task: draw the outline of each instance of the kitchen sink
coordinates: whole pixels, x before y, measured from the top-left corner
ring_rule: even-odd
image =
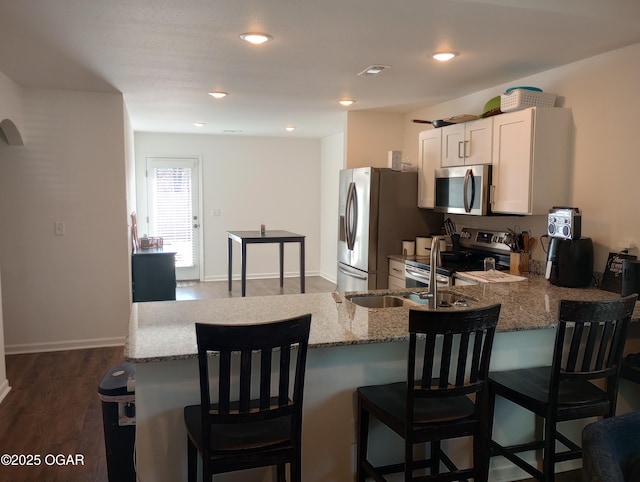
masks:
[[[357,295],[346,298],[358,306],[369,308],[387,308],[417,305],[428,306],[431,301],[431,296],[424,292],[422,293],[402,293],[390,295]],[[463,296],[457,293],[448,291],[439,291],[437,297],[437,307],[457,307],[462,308],[467,307],[478,300],[467,296]]]
[[[347,299],[357,305],[369,308],[381,308],[398,307],[404,305],[404,300],[400,297],[388,295],[364,295],[360,296],[354,296]]]
[[[454,292],[443,291],[439,291],[437,295],[437,307],[450,307],[454,306],[459,307],[468,307],[470,302],[478,301],[469,297],[458,294]],[[426,294],[409,293],[403,297],[411,302],[423,305],[429,305],[431,302],[431,296],[425,296]]]

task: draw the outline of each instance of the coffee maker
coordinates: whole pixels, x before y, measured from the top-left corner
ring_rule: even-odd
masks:
[[[593,244],[591,238],[581,237],[581,214],[578,208],[564,207],[554,207],[549,211],[548,222],[548,235],[550,239],[547,254],[547,262],[545,276],[553,285],[575,288],[586,287],[590,285],[592,280],[594,259],[593,250]]]

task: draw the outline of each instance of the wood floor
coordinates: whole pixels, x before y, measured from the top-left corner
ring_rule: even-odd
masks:
[[[0,405],[0,454],[40,455],[41,465],[24,467],[0,465],[0,482],[108,482],[102,416],[102,403],[98,396],[98,385],[109,368],[123,361],[123,347],[115,347],[6,356],[7,377],[12,388]],[[236,297],[240,295],[240,282],[234,282],[232,294],[228,292],[227,281],[222,282],[184,283],[176,289],[178,300]],[[247,296],[288,294],[299,293],[299,278],[286,278],[282,289],[278,279],[247,280]],[[45,465],[45,456],[50,454],[81,455],[85,465]],[[306,277],[306,292],[329,292],[335,290],[335,284],[319,277]]]
[[[206,282],[202,283],[194,282],[178,282],[178,287],[176,291],[176,297],[178,300],[201,299],[223,298],[232,297],[241,297],[241,282],[238,280],[232,282],[232,291],[228,292],[228,285],[227,281]],[[284,278],[283,288],[279,287],[279,278],[267,279],[247,280],[246,296],[262,296],[282,294],[295,294],[300,293],[300,288],[299,277]],[[306,293],[328,292],[334,291],[336,287],[335,283],[329,281],[319,276],[305,277],[305,289]]]
[[[0,480],[10,482],[45,481],[49,482],[82,481],[107,482],[107,474],[102,423],[102,406],[97,393],[98,386],[107,369],[123,360],[123,347],[117,347],[6,356],[7,376],[12,389],[0,405],[0,454],[40,455],[40,465],[23,467],[0,465]],[[50,465],[52,460],[47,455],[83,456],[84,465]]]

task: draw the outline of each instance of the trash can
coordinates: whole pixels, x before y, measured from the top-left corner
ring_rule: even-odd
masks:
[[[111,367],[101,380],[98,391],[102,404],[103,421],[108,477],[109,482],[136,482],[136,475],[134,461],[135,431],[135,365],[128,362]]]

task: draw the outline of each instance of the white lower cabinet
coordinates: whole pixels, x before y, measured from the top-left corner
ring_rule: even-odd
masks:
[[[406,287],[405,276],[404,263],[393,259],[389,259],[388,289],[403,289]]]
[[[563,108],[547,108],[533,107],[527,109],[498,115],[493,118],[493,137],[491,207],[493,213],[529,215],[547,214],[550,207],[570,204],[570,156],[571,134],[571,110]]]

